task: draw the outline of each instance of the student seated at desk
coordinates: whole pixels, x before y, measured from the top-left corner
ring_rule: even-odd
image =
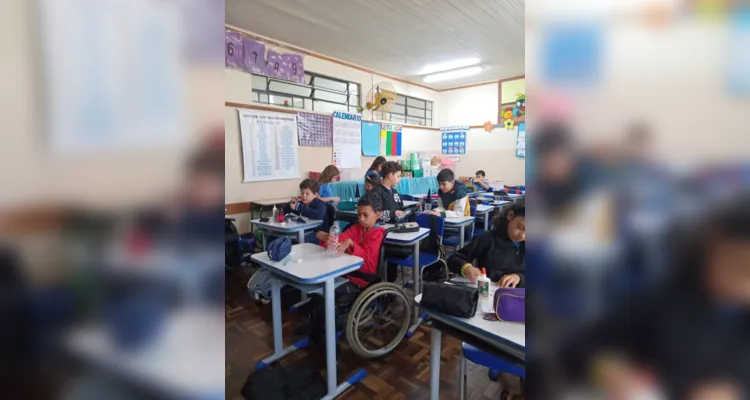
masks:
[[[379,175],[375,174],[368,174],[365,178],[365,182],[364,187],[366,192],[370,192],[376,187],[380,185],[381,185],[382,181]]]
[[[365,178],[369,176],[376,176],[381,177],[382,175],[382,168],[383,164],[387,161],[385,157],[381,156],[377,156],[366,173]]]
[[[380,218],[383,223],[394,222],[401,219],[405,215],[403,202],[398,192],[395,187],[399,184],[403,170],[400,164],[394,161],[388,161],[383,164],[381,172],[382,176],[382,181],[380,185],[374,186],[371,192],[379,196],[382,206],[382,212]]]
[[[293,198],[283,209],[284,214],[292,213],[303,217],[310,220],[320,220],[325,221],[326,209],[324,202],[317,197],[319,190],[319,184],[315,180],[309,179],[305,179],[299,184],[300,192],[300,197]],[[314,231],[306,235],[306,243],[317,243]],[[329,226],[322,226],[321,230],[328,230]]]
[[[359,270],[345,276],[349,281],[335,289],[335,305],[352,304],[357,294],[373,280],[377,278],[379,255],[385,229],[378,225],[381,209],[380,198],[373,193],[369,193],[359,199],[357,206],[358,222],[340,235],[338,243],[332,243],[328,233],[321,231],[316,235],[324,248],[334,244],[338,255],[345,253],[360,257],[364,260]],[[316,343],[324,343],[325,331],[325,312],[323,299],[315,295],[311,300],[311,310],[309,331],[311,340]],[[337,330],[343,328],[337,320]]]
[[[340,198],[335,196],[334,192],[330,184],[335,178],[340,176],[339,169],[333,165],[329,165],[322,171],[318,180],[320,185],[319,194],[320,198],[324,203],[335,204],[340,202]]]
[[[485,181],[486,177],[484,170],[478,170],[475,175],[475,176],[471,181],[475,187],[478,192],[484,191],[487,192],[492,191],[491,185]]]
[[[485,268],[489,279],[497,283],[499,287],[525,287],[525,205],[519,204],[511,207],[507,212],[496,219],[491,230],[474,237],[469,244],[460,249],[448,258],[447,263],[451,271],[469,278],[473,283],[481,273],[481,268]],[[477,267],[471,264],[473,260],[477,260]]]
[[[438,202],[438,208],[430,211],[425,211],[426,213],[446,218],[468,216],[470,215],[470,208],[468,200],[468,191],[465,185],[461,182],[456,180],[453,172],[449,169],[442,169],[437,176],[437,180],[439,185]]]
[[[347,253],[363,258],[364,262],[359,271],[373,275],[377,274],[379,251],[385,229],[377,225],[380,215],[382,206],[379,197],[371,192],[359,199],[357,206],[358,223],[354,224],[340,235],[336,248],[337,254]],[[328,233],[321,231],[315,236],[322,242],[323,247],[327,247],[332,244]],[[347,276],[350,281],[364,288],[368,284],[361,279]]]

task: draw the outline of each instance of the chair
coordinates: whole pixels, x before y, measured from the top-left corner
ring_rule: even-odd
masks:
[[[525,367],[516,363],[509,359],[495,357],[467,343],[462,343],[462,356],[459,362],[459,399],[464,400],[466,397],[466,376],[467,368],[466,361],[469,360],[476,364],[489,368],[488,376],[492,380],[496,380],[500,372],[504,372],[514,375],[519,376],[521,380],[521,389],[524,393],[525,379]],[[511,394],[506,390],[502,391],[500,398],[504,400]]]
[[[445,227],[445,220],[444,218],[427,214],[417,214],[416,221],[420,227],[430,229],[430,234],[425,240],[420,248],[419,259],[420,277],[423,278],[424,271],[427,267],[440,262],[443,266],[444,276],[447,276],[448,270],[447,264],[445,260],[445,253],[442,246]],[[401,272],[403,282],[403,267],[407,267],[414,268],[414,256],[411,255],[406,258],[400,258],[390,257],[387,261],[398,265],[402,267]]]
[[[364,358],[376,358],[386,355],[395,349],[404,337],[411,320],[411,297],[406,294],[404,289],[393,283],[388,282],[384,240],[393,228],[384,232],[380,248],[377,274],[367,274],[358,270],[347,275],[350,281],[366,285],[354,298],[336,298],[337,319],[346,317],[344,325],[344,334],[351,350],[356,354]],[[340,331],[337,336],[341,335]]]
[[[445,238],[443,242],[446,246],[451,246],[457,249],[460,244],[460,237],[457,235],[453,235]],[[465,243],[471,240],[475,234],[475,230],[474,225],[471,225],[470,228],[465,231]],[[476,215],[476,200],[472,199],[469,199],[470,211],[470,216],[475,217]],[[474,202],[472,205],[472,201]]]

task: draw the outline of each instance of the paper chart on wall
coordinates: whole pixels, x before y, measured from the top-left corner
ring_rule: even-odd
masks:
[[[254,110],[238,110],[241,136],[242,141],[244,182],[251,182],[299,178],[299,164],[297,122],[297,114],[282,113]]]
[[[335,111],[333,114],[333,157],[334,165],[341,169],[361,168],[362,134],[362,119],[360,114]]]
[[[525,121],[518,124],[516,151],[517,157],[525,157],[525,139],[526,141],[525,135],[526,131],[525,126]]]

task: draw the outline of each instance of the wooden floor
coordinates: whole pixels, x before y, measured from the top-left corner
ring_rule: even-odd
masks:
[[[430,328],[422,325],[410,340],[404,340],[395,351],[383,358],[374,360],[365,360],[352,353],[342,339],[338,367],[339,382],[359,368],[365,368],[368,374],[364,381],[351,388],[338,398],[353,400],[385,399],[398,400],[416,400],[429,398]],[[237,269],[227,274],[226,308],[226,399],[243,400],[240,391],[248,375],[253,372],[256,362],[272,353],[273,345],[271,315],[271,306],[256,302],[249,298],[246,290],[247,272]],[[458,363],[461,352],[461,343],[452,337],[443,334],[441,358],[441,380],[440,389],[441,399],[458,399]],[[501,383],[493,382],[488,379],[486,368],[468,363],[469,374],[467,400],[499,399],[502,391]],[[293,363],[307,363],[318,366],[325,377],[325,352],[322,346],[298,350],[277,362],[281,366]],[[298,313],[283,312],[284,343],[289,344],[300,338],[293,335],[292,330],[301,317]],[[517,382],[511,377],[502,377],[501,382],[517,389]]]

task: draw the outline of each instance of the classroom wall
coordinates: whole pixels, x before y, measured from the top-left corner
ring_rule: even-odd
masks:
[[[508,130],[499,127],[488,133],[482,128],[474,128],[469,131],[467,141],[467,154],[462,156],[454,169],[459,176],[473,176],[477,170],[484,170],[491,179],[500,180],[508,184],[521,184],[525,182],[525,159],[516,157],[515,152],[517,130]],[[440,115],[440,126],[451,126],[458,125],[479,126],[488,121],[496,123],[498,114],[498,83],[490,84],[440,92],[440,106],[442,111]]]
[[[319,171],[332,162],[332,147],[299,147],[300,167],[300,179],[246,183],[242,183],[242,156],[239,123],[236,108],[227,106],[225,110],[225,181],[225,200],[226,204],[243,203],[255,200],[295,196],[298,192],[299,181],[311,171]],[[398,93],[423,99],[433,101],[433,123],[437,126],[440,111],[439,92],[393,80],[377,75],[310,55],[304,57],[304,70],[361,84],[362,95],[359,100],[364,104],[367,92],[375,84],[382,82],[390,82],[396,89]],[[230,68],[225,68],[225,100],[232,103],[253,104],[270,107],[266,104],[254,103],[252,99],[252,76],[248,73]],[[438,130],[434,130],[405,127],[403,131],[402,147],[403,155],[415,151],[440,151],[440,138]],[[361,168],[342,171],[342,179],[361,179],[375,157],[362,157]],[[372,120],[372,112],[364,110],[363,119]],[[391,161],[404,157],[386,157]],[[285,110],[289,108],[269,106]]]

